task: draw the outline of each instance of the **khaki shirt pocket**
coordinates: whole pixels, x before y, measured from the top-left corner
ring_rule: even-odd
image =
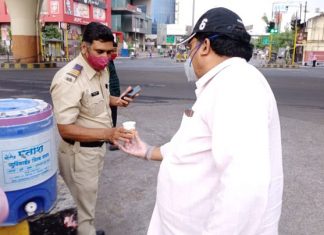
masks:
[[[95,92],[89,93],[91,92],[86,92],[83,97],[81,102],[82,104],[84,113],[85,113],[90,116],[95,117],[101,114],[105,111],[105,102],[103,97],[101,93],[100,93],[96,95],[92,95],[90,94],[95,94]]]

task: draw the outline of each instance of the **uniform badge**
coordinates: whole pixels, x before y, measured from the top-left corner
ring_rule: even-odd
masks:
[[[99,91],[94,91],[96,92],[92,92],[91,95],[93,97],[99,95]]]
[[[69,82],[73,82],[74,80],[74,78],[68,77],[66,77],[65,80]]]

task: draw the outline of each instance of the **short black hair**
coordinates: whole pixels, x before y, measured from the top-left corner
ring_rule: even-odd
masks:
[[[114,42],[114,37],[110,28],[100,23],[96,22],[90,22],[85,28],[85,32],[84,30],[82,41],[85,42],[92,44],[94,40],[105,42]]]
[[[208,38],[210,39],[210,44],[213,51],[217,54],[221,56],[235,57],[239,57],[244,58],[247,62],[251,59],[253,52],[253,45],[250,43],[245,41],[239,40],[235,40],[227,36],[223,35],[215,35],[215,33],[211,34],[212,33],[198,33],[193,37],[197,38],[197,40],[201,42]]]

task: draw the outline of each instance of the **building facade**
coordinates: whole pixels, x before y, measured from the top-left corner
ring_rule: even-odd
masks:
[[[41,53],[43,58],[50,59],[48,58],[63,57],[68,58],[75,57],[79,52],[82,32],[86,24],[93,21],[100,22],[112,28],[119,42],[119,49],[127,47],[134,50],[143,50],[152,49],[156,44],[156,37],[148,39],[146,35],[153,36],[157,34],[157,29],[159,24],[174,24],[175,18],[175,0],[43,0],[40,19],[41,31],[39,37],[42,38],[41,43]],[[10,25],[10,19],[5,2],[5,0],[0,0],[1,49],[6,48],[10,51],[11,46]],[[48,27],[56,28],[60,36],[53,38],[47,38],[45,32]]]
[[[111,0],[43,0],[40,19],[41,28],[43,32],[49,26],[56,28],[59,36],[52,38],[45,38],[41,34],[41,53],[44,58],[67,57],[67,58],[74,57],[79,53],[80,44],[82,35],[85,25],[93,21],[102,23],[110,27],[111,27]],[[10,17],[7,11],[7,8],[4,0],[0,0],[0,13],[1,35],[1,45],[10,49]]]
[[[99,22],[111,27],[111,4],[110,0],[98,0],[94,1],[80,0],[44,0],[41,12],[41,22],[43,26],[49,25],[51,24],[56,26],[62,34],[61,41],[47,39],[43,40],[43,52],[46,56],[55,57],[63,56],[74,57],[79,54],[81,40],[84,27],[89,23],[94,21]],[[63,44],[64,46],[63,52],[61,49]]]
[[[152,0],[151,10],[152,24],[152,34],[157,34],[158,25],[161,24],[174,24],[175,22],[175,11],[176,7],[175,0]]]
[[[307,28],[306,26],[307,35],[307,43],[305,44],[304,59],[305,63],[309,64],[312,60],[314,54],[317,58],[317,62],[324,63],[324,15],[323,13],[319,15],[309,19],[307,22]]]
[[[152,22],[150,17],[147,11],[149,8],[151,1],[149,0],[142,0],[138,1],[134,0],[112,0],[112,29],[115,31],[122,31],[124,34],[124,46],[131,50],[140,51],[146,51],[145,40],[145,34],[151,34]]]
[[[10,51],[11,43],[11,37],[10,22],[10,18],[8,12],[7,7],[4,1],[5,0],[0,0],[0,19],[1,37],[1,41],[0,54],[5,54],[9,52]]]

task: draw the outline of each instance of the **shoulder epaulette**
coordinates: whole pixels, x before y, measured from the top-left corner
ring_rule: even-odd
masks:
[[[75,78],[77,78],[80,74],[83,68],[84,67],[78,64],[75,64],[71,71],[70,70],[67,74]]]

